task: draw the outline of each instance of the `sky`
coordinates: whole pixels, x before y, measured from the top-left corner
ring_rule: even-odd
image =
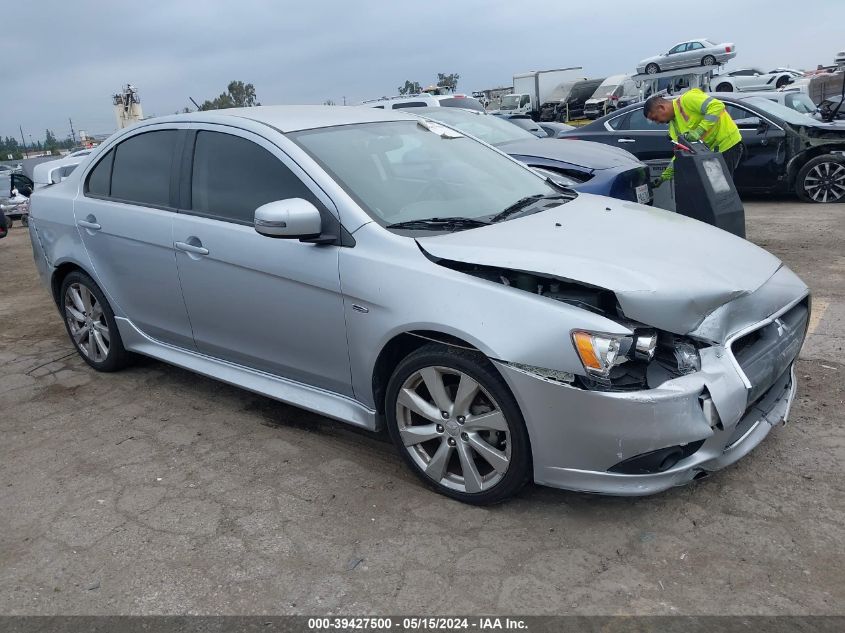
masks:
[[[145,116],[173,113],[221,93],[232,79],[252,83],[262,104],[344,103],[395,94],[407,78],[424,86],[436,82],[437,72],[461,74],[457,90],[464,92],[511,84],[513,73],[581,65],[589,78],[633,71],[638,60],[665,51],[676,42],[698,37],[737,44],[738,56],[728,67],[744,66],[809,68],[831,63],[836,52],[845,48],[845,0],[701,0],[698,7],[686,0],[675,10],[672,0],[607,0],[597,3],[550,0],[430,0],[421,3],[396,0],[147,0],[132,3],[101,0],[0,0],[0,10],[6,25],[0,37],[0,136],[9,136],[42,139],[48,127],[60,138],[68,137],[70,117],[76,130],[107,134],[116,128],[111,98],[126,82],[137,86]]]

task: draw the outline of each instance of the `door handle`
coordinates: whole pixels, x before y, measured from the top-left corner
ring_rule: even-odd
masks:
[[[102,228],[100,224],[94,221],[86,220],[78,220],[77,225],[88,230],[94,231],[98,231]]]
[[[178,249],[190,253],[200,255],[209,255],[209,250],[201,246],[179,241],[178,241],[173,245]]]
[[[621,138],[617,139],[618,144],[619,143],[635,143],[636,141],[635,139],[629,138]]]

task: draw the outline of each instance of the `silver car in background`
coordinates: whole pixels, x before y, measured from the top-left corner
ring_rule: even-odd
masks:
[[[140,353],[372,431],[385,427],[410,469],[439,492],[478,505],[504,500],[529,480],[560,488],[626,495],[651,494],[724,468],[750,452],[788,412],[796,390],[793,368],[810,317],[808,288],[778,259],[748,242],[694,220],[652,208],[560,188],[497,150],[444,125],[391,110],[348,107],[258,107],[155,118],[117,132],[65,179],[33,194],[30,237],[37,267],[83,360],[96,370],[114,372]]]
[[[705,38],[700,38],[679,43],[670,48],[667,53],[654,56],[640,61],[637,67],[637,73],[655,74],[660,72],[682,68],[701,66],[715,66],[724,64],[736,56],[736,46],[732,43],[725,43],[717,44]]]

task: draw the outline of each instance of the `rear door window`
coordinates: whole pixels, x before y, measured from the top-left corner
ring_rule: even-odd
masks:
[[[303,198],[319,206],[314,196],[302,181],[275,156],[267,150],[253,142],[244,138],[219,132],[199,131],[196,138],[191,183],[191,206],[194,213],[221,220],[253,225],[255,210],[264,204],[274,201],[292,198]]]
[[[110,197],[119,200],[149,206],[169,206],[171,171],[178,135],[176,130],[162,130],[139,134],[124,141],[115,148],[114,163],[112,169]]]

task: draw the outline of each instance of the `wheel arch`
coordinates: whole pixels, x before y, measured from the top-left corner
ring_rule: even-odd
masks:
[[[66,261],[57,265],[52,272],[50,283],[51,294],[57,307],[61,306],[61,301],[60,292],[63,281],[71,272],[78,271],[93,278],[90,272],[86,270],[76,262],[70,261]]]
[[[386,342],[377,356],[372,373],[372,385],[373,399],[378,415],[383,416],[385,412],[384,400],[388,382],[398,364],[411,353],[423,346],[434,343],[475,352],[485,359],[490,359],[481,349],[460,337],[442,332],[430,330],[409,330],[396,335]]]
[[[845,163],[845,141],[844,143],[833,145],[823,145],[810,148],[792,158],[787,165],[787,173],[788,189],[793,190],[797,183],[797,176],[803,166],[809,161],[824,155],[836,152],[842,152],[835,156]]]

